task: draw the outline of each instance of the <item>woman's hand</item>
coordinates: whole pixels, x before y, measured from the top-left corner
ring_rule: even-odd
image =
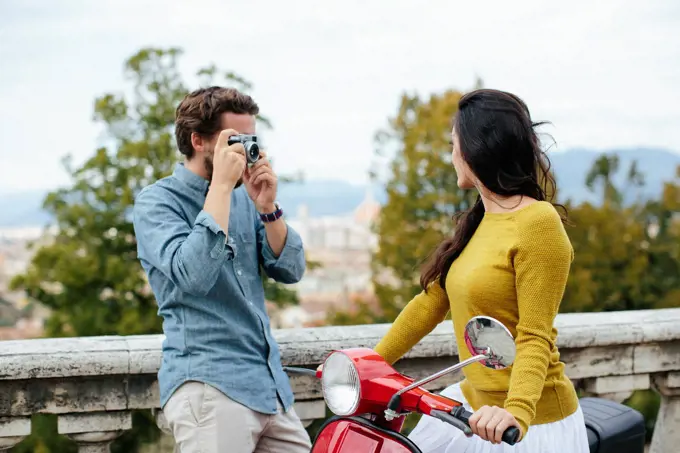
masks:
[[[492,442],[494,444],[501,444],[503,433],[510,427],[514,426],[521,430],[521,427],[514,417],[505,409],[498,407],[483,406],[470,417],[469,422],[470,427],[473,433],[485,440]]]

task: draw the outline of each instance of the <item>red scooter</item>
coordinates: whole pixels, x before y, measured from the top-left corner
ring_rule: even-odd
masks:
[[[398,372],[373,350],[366,348],[357,348],[335,351],[327,357],[321,370],[285,367],[286,372],[312,375],[321,379],[324,399],[328,407],[335,415],[320,428],[311,451],[313,453],[421,453],[420,449],[411,441],[400,433],[406,414],[417,413],[428,415],[450,424],[462,430],[466,436],[473,436],[468,422],[472,413],[464,409],[461,403],[426,390],[421,386],[473,363],[480,363],[492,369],[502,369],[511,365],[515,356],[515,344],[512,335],[501,323],[492,318],[480,316],[470,320],[466,326],[465,340],[472,357],[416,382]],[[503,441],[511,445],[517,443],[520,433],[516,427],[511,427],[503,434]]]

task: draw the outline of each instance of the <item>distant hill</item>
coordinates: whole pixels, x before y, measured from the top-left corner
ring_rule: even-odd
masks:
[[[635,148],[637,149],[613,150],[607,150],[607,154],[616,153],[619,157],[619,171],[614,179],[618,187],[622,187],[626,180],[627,173],[633,161],[637,162],[638,170],[644,175],[645,185],[638,189],[625,192],[626,200],[633,201],[637,198],[648,199],[659,195],[665,182],[673,179],[680,164],[680,154],[661,149],[647,148]],[[554,168],[561,199],[569,198],[577,202],[589,201],[598,202],[601,196],[601,192],[592,193],[585,187],[585,177],[595,159],[603,153],[584,149],[575,149],[568,151],[549,155]]]
[[[47,192],[43,191],[32,191],[26,192],[7,194],[0,194],[0,227],[44,226],[50,219],[50,217],[42,208],[42,204]]]
[[[279,199],[289,215],[294,217],[302,204],[307,205],[310,216],[340,215],[350,212],[361,203],[365,196],[368,187],[361,185],[354,185],[343,181],[323,180],[309,180],[299,183],[293,183],[282,185],[279,190]],[[618,153],[620,160],[620,170],[615,179],[619,182],[624,181],[626,172],[633,161],[637,161],[639,169],[645,177],[646,184],[642,189],[625,194],[629,201],[641,197],[646,198],[658,196],[664,182],[672,179],[680,162],[680,155],[664,149],[645,148],[604,150],[607,153]],[[593,162],[603,153],[585,149],[576,149],[549,155],[557,178],[561,199],[570,199],[576,202],[588,201],[597,202],[600,195],[589,192],[585,186],[585,177]],[[40,208],[46,193],[41,191],[35,191],[15,194],[0,194],[0,227],[18,227],[42,225],[49,221],[49,216]],[[384,189],[378,186],[370,188],[376,201],[384,203],[386,199]]]

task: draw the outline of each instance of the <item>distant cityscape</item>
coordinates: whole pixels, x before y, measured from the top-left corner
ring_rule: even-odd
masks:
[[[28,338],[34,338],[42,335],[44,323],[49,313],[46,309],[38,304],[28,300],[23,292],[10,292],[9,285],[12,277],[25,271],[32,257],[32,249],[29,245],[35,241],[38,246],[42,237],[43,238],[50,233],[43,228],[32,226],[0,229],[0,340]]]
[[[297,290],[300,301],[299,306],[276,310],[271,306],[272,325],[276,328],[300,327],[323,323],[330,307],[347,308],[356,296],[364,299],[372,297],[370,260],[371,254],[378,241],[371,228],[380,211],[380,205],[367,189],[364,199],[355,209],[342,215],[310,217],[308,208],[303,204],[299,205],[296,213],[289,223],[302,237],[309,260],[319,264],[318,268],[307,271],[302,281],[290,287]],[[35,241],[38,245],[49,238],[50,230],[45,231],[42,227],[15,227],[0,229],[0,340],[38,337],[42,335],[44,323],[50,312],[35,301],[29,301],[23,293],[9,291],[9,284],[13,276],[25,272],[35,250],[28,246]]]

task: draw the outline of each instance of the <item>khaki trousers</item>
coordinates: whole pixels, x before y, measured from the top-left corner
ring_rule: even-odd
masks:
[[[299,453],[309,453],[311,449],[310,439],[293,408],[287,413],[280,409],[277,415],[267,415],[256,412],[232,400],[218,390],[209,385],[192,381],[184,384],[177,389],[165,405],[163,411],[176,443],[176,452],[185,453],[274,453],[282,452]]]

